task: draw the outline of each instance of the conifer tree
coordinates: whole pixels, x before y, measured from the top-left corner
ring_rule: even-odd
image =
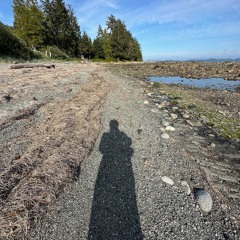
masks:
[[[75,18],[73,10],[70,6],[66,6],[64,0],[41,0],[46,18],[45,19],[45,25],[46,31],[45,35],[46,37],[45,42],[49,45],[56,45],[58,48],[67,53],[71,56],[75,56],[79,55],[79,51],[80,31],[80,26],[78,25],[76,17]]]
[[[107,23],[107,29],[111,32],[107,35],[104,36],[108,36],[109,36],[108,40],[109,38],[108,44],[110,41],[110,48],[105,46],[103,49],[108,49],[108,54],[110,49],[111,49],[111,54],[114,58],[122,60],[137,60],[141,61],[142,60],[142,56],[140,44],[138,42],[134,37],[133,39],[131,32],[127,30],[125,23],[120,20],[121,19],[116,19],[112,14],[107,20],[106,25]]]
[[[103,58],[104,60],[105,56],[103,48],[103,31],[101,26],[99,24],[97,36],[94,40],[93,43],[93,49],[94,57],[97,58]]]
[[[105,29],[103,30],[102,45],[103,51],[105,59],[108,59],[112,57],[112,52],[111,41],[111,37],[110,33],[108,33],[107,29]]]
[[[14,27],[16,35],[21,38],[25,41],[27,45],[35,48],[39,48],[43,43],[43,29],[44,31],[43,22],[44,16],[40,9],[38,5],[37,0],[15,0],[13,1],[14,19]]]
[[[80,51],[82,55],[86,58],[91,58],[93,54],[92,42],[90,37],[89,37],[85,31],[84,31],[82,36],[81,37],[79,48]]]

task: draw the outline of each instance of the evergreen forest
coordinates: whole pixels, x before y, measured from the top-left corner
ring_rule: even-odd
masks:
[[[142,61],[142,56],[141,47],[137,39],[133,37],[131,33],[127,28],[124,22],[112,15],[107,18],[105,27],[100,26],[96,29],[97,37],[92,40],[86,32],[81,30],[74,12],[71,5],[67,5],[63,0],[40,0],[40,5],[38,0],[13,0],[13,5],[14,19],[13,26],[7,26],[0,22],[0,55],[7,56],[17,57],[25,59],[29,59],[43,56],[47,52],[51,52],[51,57],[58,59],[78,58],[83,57],[89,59],[96,59],[115,60]]]

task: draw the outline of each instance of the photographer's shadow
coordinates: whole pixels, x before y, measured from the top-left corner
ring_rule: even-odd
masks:
[[[118,127],[119,123],[115,120],[110,120],[110,132],[103,133],[99,149],[103,156],[100,164],[95,186],[88,236],[88,239],[108,240],[106,239],[116,240],[143,239],[137,205],[135,190],[135,182],[132,168],[131,159],[134,151],[131,147],[132,141],[125,133],[120,131]]]

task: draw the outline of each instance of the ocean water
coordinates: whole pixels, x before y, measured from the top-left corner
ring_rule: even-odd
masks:
[[[233,91],[233,92],[237,91],[237,87],[240,87],[240,81],[238,80],[225,80],[222,78],[212,78],[200,79],[196,79],[177,77],[149,77],[148,79],[149,81],[166,83],[167,84],[179,84],[197,87],[201,88],[205,88],[221,90],[226,90]]]

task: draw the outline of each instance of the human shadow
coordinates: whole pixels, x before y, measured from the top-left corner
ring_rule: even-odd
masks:
[[[104,133],[101,140],[99,149],[103,156],[100,164],[95,186],[88,235],[88,240],[108,240],[106,239],[116,240],[143,239],[137,205],[135,190],[135,181],[132,167],[131,158],[134,151],[131,147],[132,141],[125,133],[120,131],[118,127],[119,125],[116,120],[110,120],[110,131]]]

